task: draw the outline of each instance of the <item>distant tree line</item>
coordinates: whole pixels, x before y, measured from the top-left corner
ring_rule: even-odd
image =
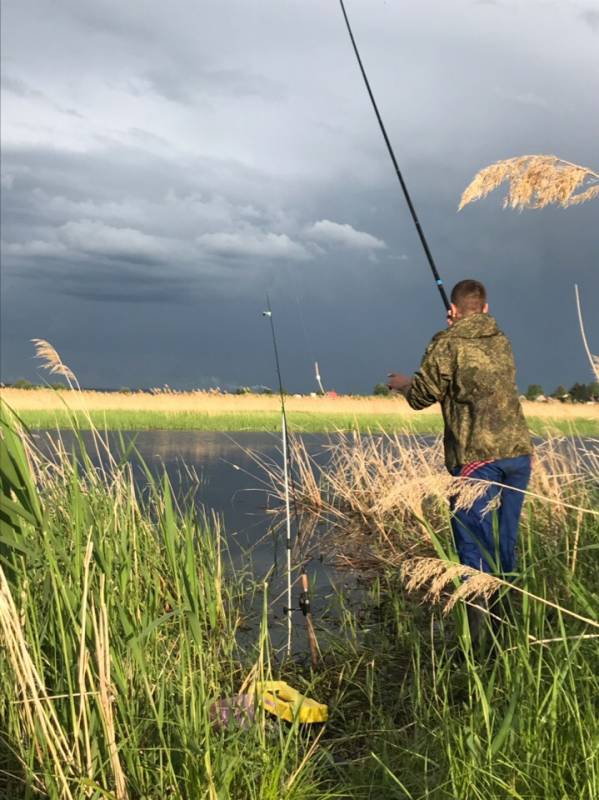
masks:
[[[567,390],[563,385],[559,385],[552,393],[546,395],[541,385],[537,384],[530,384],[525,394],[526,399],[534,401],[542,397],[550,397],[565,402],[599,402],[599,382],[595,381],[587,384],[577,382]]]
[[[595,401],[599,403],[599,382],[593,382],[586,384],[577,382],[567,390],[563,385],[559,385],[551,394],[547,395],[544,391],[542,386],[538,384],[530,384],[525,394],[526,399],[534,401],[541,397],[549,397],[564,402],[573,402],[578,403]],[[388,396],[390,391],[387,385],[383,383],[378,383],[374,386],[373,395],[378,396]]]
[[[33,390],[47,388],[56,389],[54,390],[69,389],[68,385],[63,383],[53,383],[35,384],[25,379],[19,379],[11,383],[9,382],[2,385],[8,388],[12,388],[29,390]]]
[[[529,384],[525,394],[526,399],[532,401],[547,397],[564,402],[582,403],[589,402],[599,402],[599,382],[595,381],[587,384],[576,382],[568,390],[561,384],[551,394],[546,394],[541,384]],[[4,386],[21,389],[31,389],[50,388],[58,390],[67,389],[66,385],[57,383],[38,385],[24,379],[19,379]],[[272,394],[273,390],[266,386],[240,386],[233,390],[235,394],[247,394],[251,393]],[[374,386],[372,394],[376,396],[387,396],[391,393],[386,383],[378,383]],[[121,387],[118,391],[122,393],[130,393],[134,391],[128,387]],[[135,391],[148,391],[143,389]]]

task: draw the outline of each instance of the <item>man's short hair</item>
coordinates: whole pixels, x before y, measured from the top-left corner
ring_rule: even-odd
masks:
[[[487,301],[487,297],[486,290],[483,284],[476,280],[472,279],[466,279],[457,283],[453,288],[451,294],[451,302],[457,307],[461,314],[465,315],[477,313],[481,313]]]

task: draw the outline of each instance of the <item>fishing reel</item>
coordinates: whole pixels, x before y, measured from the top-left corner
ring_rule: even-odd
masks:
[[[299,596],[298,607],[296,608],[289,608],[286,606],[282,607],[285,614],[294,612],[301,611],[304,616],[306,616],[311,613],[311,608],[309,596],[307,591],[302,591]]]

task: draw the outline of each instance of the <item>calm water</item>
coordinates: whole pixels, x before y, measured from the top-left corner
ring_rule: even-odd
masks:
[[[281,463],[280,438],[277,434],[233,432],[171,431],[126,432],[122,434],[126,443],[134,442],[136,452],[130,456],[137,485],[141,488],[148,482],[139,460],[146,464],[154,476],[159,477],[166,471],[178,496],[192,495],[197,508],[216,512],[222,520],[233,555],[237,560],[250,550],[256,567],[261,566],[266,572],[273,562],[273,543],[269,531],[272,515],[267,509],[277,506],[269,498],[261,482],[266,477],[247,451],[252,451]],[[319,457],[327,437],[316,435],[308,435],[303,438],[312,453]],[[56,437],[53,432],[38,431],[35,435],[37,445],[46,452],[48,440]],[[67,451],[71,452],[77,442],[72,433],[65,431],[61,435]],[[108,433],[111,450],[116,456],[121,450],[118,433]],[[82,436],[91,455],[94,451],[91,436],[85,431]]]
[[[283,530],[275,535],[270,528],[274,516],[267,510],[276,506],[261,484],[264,474],[249,454],[249,450],[282,463],[280,435],[266,433],[183,431],[159,431],[127,432],[122,434],[126,443],[134,441],[137,454],[132,453],[131,460],[137,485],[142,490],[148,479],[140,465],[140,458],[155,476],[160,477],[165,469],[178,496],[190,496],[198,509],[216,512],[221,519],[234,563],[239,566],[250,567],[256,579],[261,579],[274,567],[274,573],[269,581],[270,615],[275,628],[284,622],[283,607],[286,600],[281,596],[285,589],[285,566],[286,554]],[[314,553],[308,567],[311,584],[311,600],[315,616],[323,612],[332,593],[331,581],[340,582],[348,577],[335,575],[320,560],[318,553]],[[326,458],[323,447],[330,439],[322,435],[307,435],[303,438],[310,452],[320,461]],[[57,435],[53,432],[39,431],[34,434],[41,451],[48,451],[49,439]],[[111,450],[116,456],[121,448],[118,433],[108,433]],[[76,438],[65,430],[61,435],[68,452],[76,447]],[[89,453],[93,453],[91,436],[84,431],[83,437]],[[304,627],[299,611],[295,616],[298,628]],[[299,589],[294,591],[294,606],[297,602]]]
[[[153,474],[159,478],[165,469],[178,496],[187,496],[191,491],[196,507],[217,513],[222,521],[234,563],[240,566],[249,567],[257,580],[262,579],[275,565],[275,570],[269,581],[271,633],[276,644],[282,641],[284,621],[285,560],[286,556],[283,531],[275,535],[270,531],[273,515],[267,511],[275,505],[261,485],[264,474],[247,451],[252,451],[281,463],[280,436],[275,434],[248,432],[227,433],[196,431],[146,431],[121,434],[126,442],[134,441],[138,456],[132,454],[131,459],[137,484],[142,490],[148,479],[139,464],[140,457]],[[349,580],[347,574],[339,575],[321,561],[317,552],[313,552],[308,568],[311,584],[311,599],[315,617],[320,618],[332,594],[332,582],[338,585]],[[321,464],[326,464],[327,455],[324,447],[332,441],[328,435],[306,434],[302,438],[312,456]],[[39,431],[35,434],[38,446],[44,450],[55,433]],[[302,646],[303,621],[299,612],[295,615],[298,647]],[[112,453],[120,452],[119,435],[112,433],[108,435]],[[71,450],[77,441],[66,431],[61,434],[67,450]],[[91,437],[84,432],[83,437],[91,454]],[[596,451],[599,443],[587,441],[586,446]],[[294,593],[294,605],[297,605],[298,589]],[[432,441],[435,437],[421,437],[425,441]]]

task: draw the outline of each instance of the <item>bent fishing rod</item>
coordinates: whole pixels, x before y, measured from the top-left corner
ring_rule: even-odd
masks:
[[[407,204],[425,254],[446,311],[450,311],[450,303],[444,288],[443,282],[439,274],[423,230],[403,176],[397,161],[369,82],[352,30],[343,0],[339,0],[344,19],[354,52],[384,140]]]
[[[298,538],[301,539],[299,519],[293,475],[290,469],[290,453],[284,392],[280,364],[275,328],[269,295],[266,294],[267,310],[263,312],[263,316],[269,318],[281,406],[281,414],[283,461],[284,490],[286,517],[286,558],[287,580],[287,604],[284,608],[287,619],[287,655],[291,656],[292,612],[296,609],[292,607],[291,553],[292,549],[291,536],[290,485]],[[316,668],[319,658],[319,648],[313,623],[308,588],[308,579],[305,564],[302,564],[300,577],[302,590],[299,599],[299,608],[302,612],[306,621],[307,634],[312,666]]]

